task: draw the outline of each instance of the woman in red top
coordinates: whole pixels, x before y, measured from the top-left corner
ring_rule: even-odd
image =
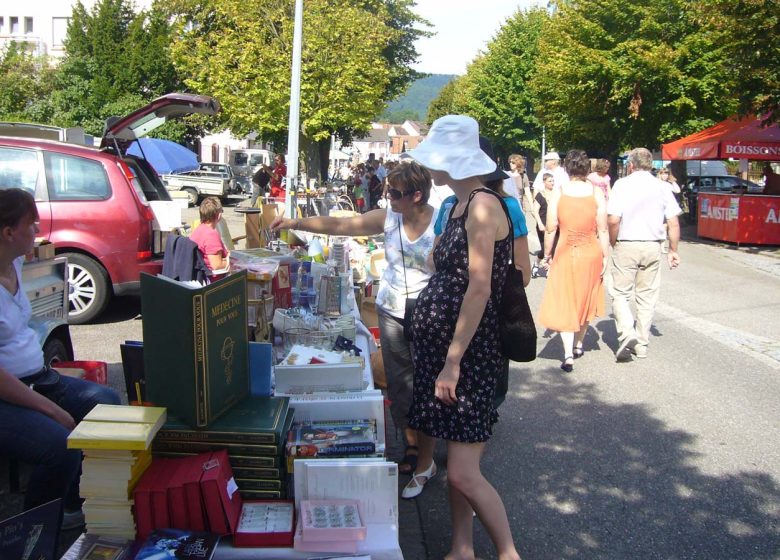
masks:
[[[286,175],[287,171],[284,155],[276,154],[274,158],[274,167],[273,169],[263,164],[264,169],[271,175],[270,186],[270,196],[274,199],[284,199],[286,195],[286,191],[282,186],[282,182]]]

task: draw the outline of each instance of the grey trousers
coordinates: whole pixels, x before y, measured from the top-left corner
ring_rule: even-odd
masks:
[[[662,255],[660,242],[650,241],[622,242],[618,241],[613,250],[611,260],[611,274],[612,282],[610,287],[613,300],[613,308],[619,340],[623,340],[627,337],[635,337],[638,342],[637,347],[647,347],[654,310],[659,298],[661,277],[660,264]],[[636,322],[631,307],[632,299],[636,307]]]
[[[388,398],[391,402],[390,411],[396,428],[404,430],[408,424],[408,413],[412,404],[414,369],[412,358],[412,344],[406,340],[403,334],[403,327],[400,320],[379,309],[377,311],[382,357],[386,374]]]

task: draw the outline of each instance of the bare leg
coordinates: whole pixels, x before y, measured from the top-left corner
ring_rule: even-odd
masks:
[[[581,351],[583,347],[583,343],[588,329],[589,323],[585,321],[585,323],[578,332],[575,337],[574,343],[574,347]]]
[[[418,450],[418,460],[416,473],[424,472],[430,467],[432,462],[436,439],[429,436],[422,432],[415,431]]]
[[[500,496],[490,483],[485,479],[480,470],[480,460],[485,443],[465,443],[449,441],[448,446],[448,481],[451,488],[450,493],[453,527],[453,544],[449,559],[473,558],[473,550],[471,508],[464,507],[467,502],[474,509],[488,532],[497,550],[499,560],[519,560],[519,555],[514,545],[505,508]],[[470,556],[462,555],[469,549],[465,547],[470,547]]]

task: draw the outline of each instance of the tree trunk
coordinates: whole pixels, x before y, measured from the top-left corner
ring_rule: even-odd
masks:
[[[330,150],[330,139],[318,141],[314,141],[302,136],[301,138],[302,150],[305,155],[305,162],[306,172],[308,179],[316,179],[319,186],[321,185],[328,179],[328,170]]]

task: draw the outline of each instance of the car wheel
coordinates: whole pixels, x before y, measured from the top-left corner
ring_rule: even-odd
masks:
[[[186,188],[182,190],[187,193],[188,199],[188,204],[191,206],[197,206],[198,200],[198,193],[196,189],[190,188]]]
[[[65,343],[58,338],[50,338],[45,343],[43,347],[44,363],[47,365],[51,365],[55,362],[62,362],[69,361],[68,352]]]
[[[111,291],[107,273],[101,265],[91,258],[78,253],[64,253],[60,255],[68,258],[69,311],[68,320],[70,324],[84,324],[94,319],[102,313],[109,302]]]

